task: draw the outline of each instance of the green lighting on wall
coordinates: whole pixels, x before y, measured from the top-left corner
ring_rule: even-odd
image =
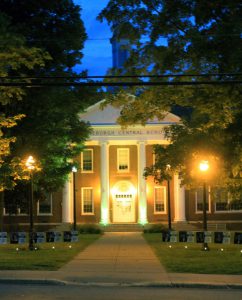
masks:
[[[100,223],[105,226],[109,223],[108,220],[108,208],[104,207],[101,207],[101,221]]]
[[[146,209],[146,205],[145,207],[141,205],[140,207],[140,211],[139,224],[144,225],[148,223],[147,218],[147,213],[146,215],[147,210]]]

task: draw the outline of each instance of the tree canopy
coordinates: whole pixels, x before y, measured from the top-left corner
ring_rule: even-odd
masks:
[[[119,37],[130,39],[130,56],[125,65],[126,74],[147,75],[189,75],[178,77],[172,76],[151,80],[174,81],[221,81],[241,79],[242,64],[241,59],[241,21],[242,7],[240,1],[178,0],[174,1],[164,0],[111,0],[98,17],[100,21],[107,20]],[[126,125],[138,122],[144,123],[149,119],[157,117],[162,120],[165,111],[172,111],[180,115],[182,125],[171,127],[165,131],[172,144],[164,149],[155,147],[161,162],[147,170],[145,175],[155,175],[155,172],[169,161],[174,171],[180,172],[185,182],[191,181],[189,161],[199,157],[211,157],[220,162],[217,171],[217,177],[224,178],[222,185],[228,186],[234,178],[233,183],[241,187],[242,163],[241,131],[240,127],[242,112],[241,84],[213,85],[205,85],[201,84],[196,86],[164,86],[122,91],[109,97],[109,102],[122,107],[120,123]],[[139,95],[135,98],[129,98],[129,92]],[[170,175],[163,171],[163,179]]]
[[[54,87],[44,88],[12,88],[12,95],[6,93],[6,97],[12,101],[2,101],[1,108],[4,112],[4,116],[8,118],[15,115],[24,117],[19,120],[16,126],[9,128],[7,135],[14,138],[14,143],[9,143],[8,156],[4,158],[5,166],[9,166],[9,161],[16,157],[22,162],[29,155],[33,155],[41,165],[41,171],[34,176],[38,188],[43,188],[48,191],[54,191],[63,185],[74,162],[75,157],[79,154],[90,131],[88,124],[81,121],[79,115],[88,104],[96,101],[97,94],[95,89],[65,87],[59,88]],[[75,74],[73,67],[82,60],[82,50],[86,35],[83,23],[81,19],[81,8],[70,0],[33,1],[2,0],[0,4],[0,11],[7,17],[9,24],[13,29],[14,35],[23,38],[26,53],[22,55],[24,62],[21,61],[21,57],[18,52],[8,48],[6,52],[6,69],[2,76],[9,76],[10,80],[14,80],[12,76],[21,76],[25,75],[34,77],[43,76],[71,76]],[[16,182],[17,177],[7,176],[5,170],[1,169],[1,185],[5,188],[11,188]],[[9,66],[12,58],[13,67]],[[10,48],[11,43],[6,45]],[[8,178],[8,184],[5,183]]]
[[[0,190],[11,187],[16,179],[20,178],[22,173],[20,165],[20,160],[15,155],[11,155],[11,144],[16,142],[16,137],[11,134],[10,128],[15,126],[25,117],[25,113],[18,113],[14,111],[10,114],[6,112],[6,108],[13,103],[17,103],[25,97],[25,91],[18,87],[0,87],[0,107],[1,105],[0,121]],[[31,70],[38,66],[39,67],[44,66],[45,63],[50,57],[47,52],[35,47],[27,47],[23,36],[16,33],[10,23],[10,19],[4,14],[0,12],[0,76],[5,77],[11,72],[18,72],[19,75],[24,75],[29,70]]]

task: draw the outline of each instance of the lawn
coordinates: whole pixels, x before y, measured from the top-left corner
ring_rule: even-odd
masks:
[[[66,263],[70,260],[81,251],[100,237],[100,234],[84,234],[79,236],[79,241],[74,243],[66,243],[62,242],[56,243],[43,243],[36,245],[39,250],[29,251],[28,248],[28,244],[15,245],[11,244],[4,245],[0,245],[0,270],[56,270]]]
[[[144,237],[153,249],[162,264],[168,272],[184,273],[219,274],[242,274],[242,245],[235,245],[209,244],[210,251],[202,251],[201,248],[202,244],[180,243],[171,243],[161,242],[161,234],[157,233],[152,233],[150,234],[144,234]]]

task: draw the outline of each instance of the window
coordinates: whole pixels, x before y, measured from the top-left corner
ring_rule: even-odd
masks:
[[[89,187],[87,188],[82,188],[82,213],[85,214],[94,214],[93,194],[93,188]]]
[[[161,214],[166,212],[166,187],[162,186],[163,187],[155,187],[154,192],[154,213],[157,214]]]
[[[18,209],[18,214],[21,215],[25,215],[29,214],[28,203],[26,202],[22,203],[20,203]]]
[[[154,166],[157,160],[157,156],[155,152],[153,152],[152,155],[152,163]]]
[[[28,210],[28,205],[25,201],[25,203],[21,203],[17,205],[18,204],[9,203],[5,203],[4,211],[4,215],[28,215],[29,211]]]
[[[81,157],[81,162],[82,168],[82,172],[93,172],[93,149],[86,149],[82,152]]]
[[[27,215],[29,212],[29,184],[24,184],[20,183],[12,190],[6,190],[4,193],[4,215]]]
[[[121,172],[128,172],[129,170],[129,149],[127,148],[118,148],[117,151],[117,161],[118,171]]]
[[[241,211],[242,209],[242,204],[240,200],[239,199],[237,200],[233,199],[230,194],[226,189],[220,188],[214,188],[216,189],[212,189],[212,193],[211,195],[215,205],[215,211],[217,212],[221,212],[226,211],[224,212],[233,211]]]
[[[52,195],[53,194],[49,193],[45,195],[42,199],[38,200],[37,214],[40,215],[52,215]]]
[[[196,190],[195,194],[196,208],[196,212],[201,213],[199,212],[203,212],[203,188],[200,188]],[[210,212],[210,192],[208,187],[207,191],[206,200],[207,198],[206,208],[207,212]]]

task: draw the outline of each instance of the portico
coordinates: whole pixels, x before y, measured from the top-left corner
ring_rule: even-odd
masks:
[[[144,178],[143,174],[145,167],[153,163],[153,154],[152,145],[157,144],[161,144],[165,145],[169,142],[165,139],[163,129],[167,126],[179,122],[179,118],[172,114],[167,114],[163,121],[154,121],[148,122],[145,126],[139,125],[130,126],[124,129],[116,122],[120,112],[119,109],[109,106],[100,111],[100,103],[98,103],[88,109],[86,113],[80,117],[91,124],[92,129],[92,133],[89,139],[86,143],[86,150],[84,150],[80,163],[85,165],[78,171],[76,184],[77,190],[77,216],[79,216],[79,222],[91,222],[104,224],[117,223],[135,223],[144,224],[155,221],[157,219],[165,219],[167,214],[166,205],[167,198],[166,186],[159,187],[153,182]],[[180,187],[180,182],[178,176],[174,176],[172,181],[174,222],[185,222],[185,200],[184,189]],[[70,180],[67,182],[63,191],[63,222],[72,223],[72,205],[73,201],[72,180],[70,175]],[[89,150],[89,155],[84,153]]]

